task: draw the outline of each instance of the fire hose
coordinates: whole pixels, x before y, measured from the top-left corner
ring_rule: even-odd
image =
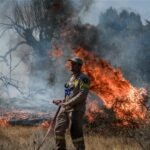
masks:
[[[61,108],[61,106],[59,106],[57,110],[51,123],[42,141],[38,147],[37,150],[41,150],[40,149],[43,145],[46,139],[53,128],[53,127],[55,124],[56,119]]]

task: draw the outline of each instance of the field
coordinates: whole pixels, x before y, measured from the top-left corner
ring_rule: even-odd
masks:
[[[140,137],[135,138],[135,136],[130,136],[130,137],[119,135],[109,135],[98,133],[85,133],[85,136],[86,150],[150,150],[150,137],[142,134],[149,134],[150,128],[149,127],[141,131],[140,136]],[[42,139],[47,129],[40,127],[24,127],[16,126],[14,127],[8,127],[0,128],[0,150],[35,150]],[[55,143],[53,134],[51,134],[41,149],[42,150],[53,150],[55,147]],[[68,150],[74,150],[74,149],[68,132],[66,136],[67,142]]]

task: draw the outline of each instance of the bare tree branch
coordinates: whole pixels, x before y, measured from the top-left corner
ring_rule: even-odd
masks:
[[[19,86],[19,81],[14,79],[9,80],[11,79],[6,76],[3,75],[3,73],[0,77],[0,81],[2,81],[4,87],[5,86],[7,89],[9,85],[10,86],[11,86],[18,90],[22,95],[23,93]]]
[[[33,54],[27,54],[23,56],[16,64],[11,70],[12,71],[14,71],[21,63],[25,58],[30,57],[28,56]]]
[[[9,50],[5,53],[4,58],[5,58],[12,52],[16,50],[17,50],[18,47],[24,44],[28,44],[24,41],[23,41],[19,43],[15,46]]]
[[[0,56],[0,62],[5,62],[8,67],[8,64],[9,66],[8,61],[4,56]]]
[[[8,67],[9,64],[8,63],[7,56],[12,52],[16,50],[17,50],[18,47],[24,44],[28,44],[24,41],[23,41],[19,43],[15,46],[7,51],[4,56],[0,56],[0,62],[5,62]]]

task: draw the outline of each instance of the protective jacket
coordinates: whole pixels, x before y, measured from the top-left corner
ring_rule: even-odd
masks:
[[[89,89],[90,83],[89,77],[86,75],[82,73],[76,75],[72,75],[70,79],[65,85],[65,96],[66,94],[65,102],[67,102],[68,107],[65,108],[66,111],[83,111],[84,113],[85,109],[86,101]]]

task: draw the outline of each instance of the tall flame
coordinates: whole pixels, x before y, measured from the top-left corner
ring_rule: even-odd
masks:
[[[125,122],[136,121],[142,121],[146,119],[147,113],[147,108],[145,105],[145,100],[147,96],[147,91],[143,88],[138,89],[132,86],[131,83],[124,78],[122,73],[120,69],[115,69],[111,66],[105,61],[101,59],[99,59],[93,54],[86,50],[82,48],[79,48],[75,50],[75,55],[83,59],[84,60],[83,71],[88,74],[91,80],[91,91],[92,91],[97,94],[102,101],[103,101],[105,106],[109,109],[112,108],[116,115],[116,118],[121,120]]]

